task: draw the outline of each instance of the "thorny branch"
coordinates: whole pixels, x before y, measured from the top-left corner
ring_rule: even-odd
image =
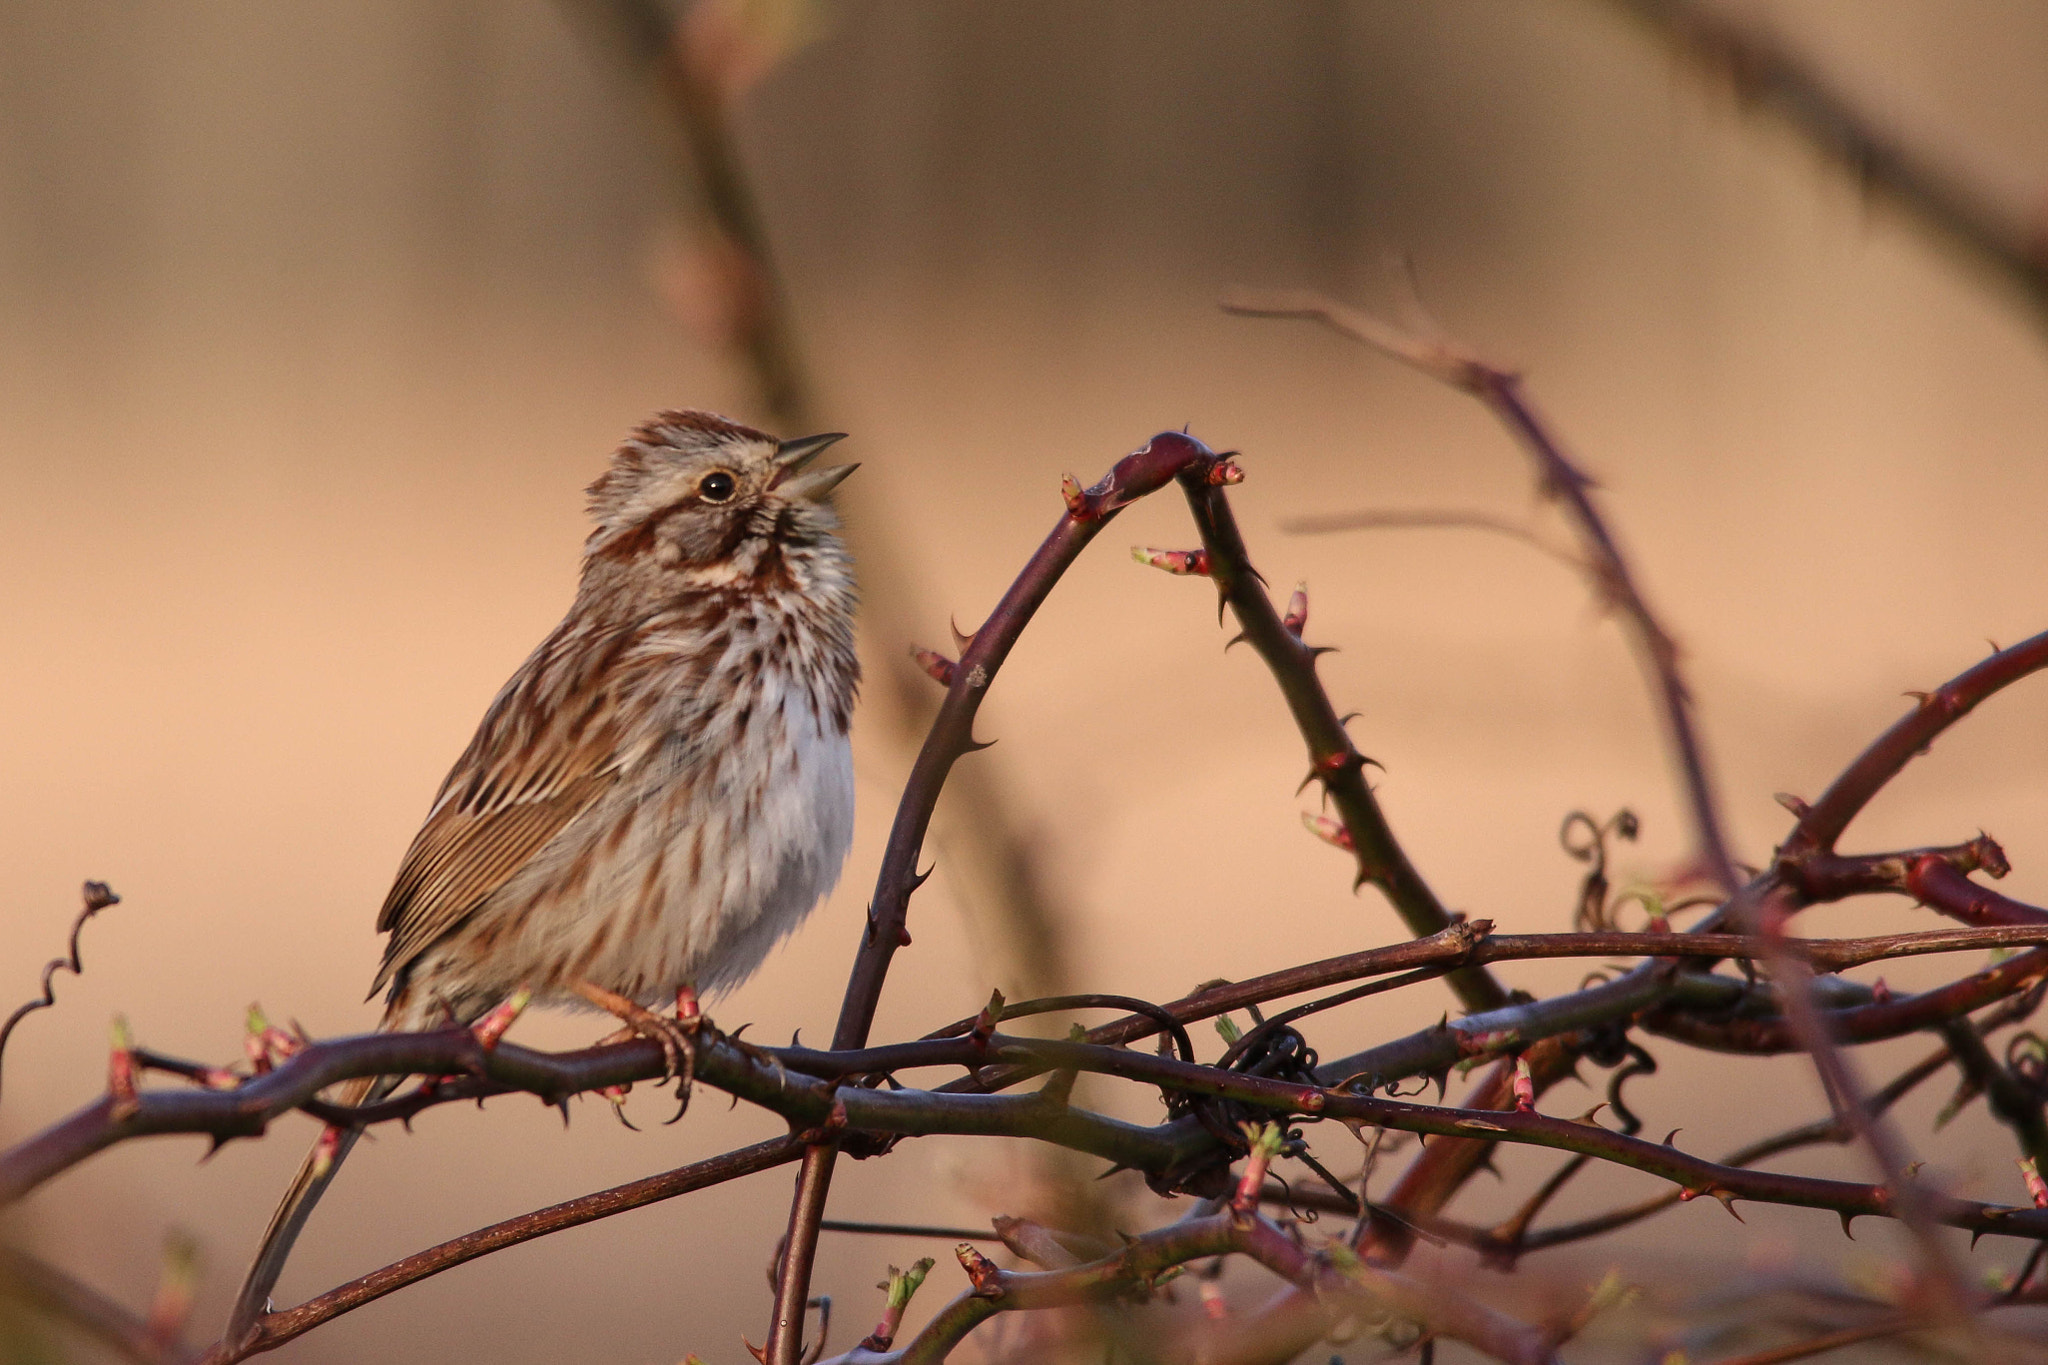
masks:
[[[1017,639],[1064,572],[1110,520],[1126,506],[1182,477],[1221,484],[1242,479],[1238,468],[1186,434],[1165,431],[1118,462],[1095,486],[1085,490],[1069,475],[1063,489],[1067,510],[978,630],[963,639],[962,655],[952,666],[946,697],[912,768],[891,829],[870,907],[866,932],[857,953],[832,1043],[836,1050],[859,1048],[865,1043],[893,955],[907,940],[909,899],[928,874],[916,868],[940,793],[956,760],[982,745],[973,738],[973,723],[984,695]],[[837,1148],[823,1141],[806,1153],[792,1206],[767,1353],[767,1365],[796,1365],[810,1270]]]
[[[1967,1201],[1892,1174],[1869,1185],[1753,1169],[1753,1162],[1811,1141],[1839,1141],[1857,1124],[1840,1113],[1714,1163],[1593,1121],[1544,1115],[1535,1102],[1583,1057],[1614,1066],[1630,1028],[1747,1054],[1807,1046],[1803,1031],[1845,1044],[1941,1029],[1950,1045],[1863,1103],[1865,1124],[1940,1066],[1953,1061],[2032,1150],[2039,1148],[2042,1068],[1997,1058],[1981,1038],[2034,1008],[2048,973],[2048,914],[1971,880],[2007,872],[2006,852],[1989,837],[1883,854],[1839,855],[1833,845],[1850,819],[1917,751],[1989,694],[2048,663],[2048,635],[1999,653],[1929,695],[1810,806],[1788,799],[1800,821],[1771,866],[1735,899],[1792,906],[1878,893],[1907,893],[1963,927],[1845,940],[1792,940],[1777,917],[1762,934],[1731,933],[1728,903],[1693,930],[1496,935],[1487,921],[1441,922],[1427,936],[1197,991],[1163,1006],[1101,993],[1017,1004],[1016,1014],[1110,1008],[1130,1012],[1061,1041],[1000,1033],[1001,1005],[913,1042],[867,1047],[867,1026],[906,916],[926,821],[952,762],[973,748],[972,719],[990,678],[1066,566],[1122,506],[1177,479],[1187,493],[1204,546],[1188,559],[1207,571],[1279,682],[1354,849],[1387,845],[1360,864],[1408,914],[1436,905],[1379,820],[1358,756],[1315,678],[1301,598],[1282,615],[1260,587],[1220,489],[1237,468],[1187,436],[1168,432],[1126,459],[1091,490],[1068,484],[1068,512],[949,672],[948,697],[904,796],[833,1049],[759,1049],[707,1035],[698,1079],[784,1117],[791,1135],[475,1231],[264,1318],[245,1348],[211,1350],[208,1365],[268,1349],[400,1287],[519,1241],[796,1159],[824,1170],[840,1146],[871,1155],[907,1137],[940,1133],[1026,1136],[1141,1171],[1157,1189],[1224,1195],[1248,1124],[1332,1122],[1431,1138],[1391,1195],[1364,1208],[1362,1251],[1394,1261],[1413,1232],[1473,1245],[1499,1259],[1595,1234],[1698,1195],[1829,1209],[1844,1218],[1898,1215],[1910,1203],[1930,1222],[2048,1243],[2048,1209]],[[451,1101],[524,1091],[552,1104],[662,1074],[660,1049],[643,1041],[551,1055],[450,1030],[293,1043],[293,1056],[252,1076],[118,1042],[103,1099],[0,1154],[0,1204],[111,1144],[156,1133],[206,1133],[217,1143],[255,1134],[294,1108],[337,1124],[397,1122]],[[1203,1346],[1214,1359],[1275,1359],[1276,1344],[1312,1340],[1347,1310],[1405,1318],[1506,1360],[1550,1360],[1559,1332],[1512,1322],[1437,1285],[1421,1286],[1253,1218],[1241,1207],[1184,1220],[1098,1261],[1025,1276],[969,1263],[976,1287],[900,1348],[855,1348],[843,1361],[939,1360],[968,1329],[998,1310],[1129,1296],[1186,1259],[1229,1251],[1258,1259],[1296,1288]],[[1666,1198],[1556,1229],[1467,1230],[1441,1216],[1443,1203],[1501,1142],[1539,1146],[1656,1175],[1676,1187]],[[1295,1025],[1362,994],[1444,976],[1464,984],[1477,1011],[1333,1061],[1317,1061]],[[2029,950],[1916,995],[1897,996],[1831,974],[1897,957],[1984,949]],[[1486,974],[1489,964],[1562,957],[1635,960],[1635,967],[1545,1000],[1511,997]],[[1072,1104],[1067,1086],[1082,1071],[1154,1088],[1168,1101],[1164,1122],[1134,1125]],[[1341,986],[1255,1025],[1211,1065],[1194,1060],[1187,1024]],[[1394,1084],[1491,1061],[1493,1068],[1462,1107],[1393,1098]],[[373,1073],[439,1078],[358,1112],[319,1099],[334,1081]],[[1805,992],[1713,969],[1725,961],[1772,960],[1816,973],[1807,1030],[1792,1023]],[[815,1242],[826,1183],[802,1183],[797,1222]],[[1256,1142],[1237,1185],[1256,1198],[1266,1173]],[[900,1073],[956,1068],[960,1079],[920,1088]],[[1285,1129],[1284,1155],[1314,1160],[1300,1129]],[[140,1083],[150,1072],[171,1073],[197,1088],[159,1089]],[[1163,1033],[1173,1038],[1170,1056],[1126,1046]],[[1036,1093],[1004,1093],[1047,1072],[1054,1079]]]

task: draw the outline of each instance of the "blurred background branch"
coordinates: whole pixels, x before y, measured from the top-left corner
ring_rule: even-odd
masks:
[[[1944,142],[1930,129],[1901,127],[1880,105],[1828,71],[1824,61],[1799,51],[1763,18],[1740,12],[1722,0],[1613,0],[1623,10],[1639,19],[1673,52],[1725,87],[1746,107],[1768,111],[1865,192],[1900,211],[1990,280],[2028,305],[2041,325],[2048,326],[2048,181],[2038,185],[2031,202],[2009,203],[1974,174],[1953,137]]]

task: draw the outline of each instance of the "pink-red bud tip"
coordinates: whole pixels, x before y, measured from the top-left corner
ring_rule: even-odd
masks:
[[[339,1151],[342,1133],[340,1128],[330,1125],[323,1129],[312,1154],[311,1177],[316,1180],[325,1178],[332,1170]]]
[[[1208,469],[1203,479],[1209,486],[1220,486],[1240,484],[1244,481],[1244,472],[1234,461],[1227,459],[1220,459]]]
[[[1301,638],[1307,622],[1308,614],[1308,600],[1305,584],[1297,587],[1291,595],[1282,622],[1285,629],[1297,639]]]
[[[1139,562],[1172,574],[1208,576],[1210,572],[1210,561],[1206,549],[1180,550],[1167,550],[1136,546],[1132,548],[1133,557]]]
[[[967,1274],[977,1294],[992,1295],[1000,1293],[1000,1270],[995,1264],[971,1245],[963,1242],[956,1246],[956,1255]]]
[[[1526,1057],[1519,1057],[1516,1063],[1516,1069],[1512,1085],[1517,1112],[1530,1113],[1535,1111],[1535,1089],[1529,1064]]]
[[[914,645],[909,652],[923,671],[943,686],[951,686],[957,666],[953,660],[935,651]]]
[[[2037,1208],[2048,1208],[2048,1183],[2044,1181],[2033,1158],[2020,1158],[2015,1161],[2021,1172],[2033,1205]]]
[[[113,1116],[117,1121],[131,1116],[140,1109],[137,1080],[137,1070],[131,1037],[125,1019],[117,1016],[113,1022],[108,1069],[108,1088]]]
[[[1334,846],[1347,851],[1355,851],[1354,841],[1348,829],[1340,822],[1330,817],[1305,812],[1302,817],[1304,825],[1317,837]]]

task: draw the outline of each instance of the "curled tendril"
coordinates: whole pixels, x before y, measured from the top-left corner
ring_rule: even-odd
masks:
[[[1638,836],[1641,823],[1632,811],[1623,807],[1602,824],[1584,811],[1573,811],[1565,817],[1559,832],[1559,844],[1570,857],[1588,865],[1573,918],[1574,927],[1586,931],[1600,931],[1611,927],[1607,903],[1609,883],[1607,873],[1609,836],[1634,842]]]
[[[2048,1093],[2048,1042],[2032,1031],[2024,1031],[2016,1034],[2008,1040],[2005,1051],[2007,1067],[2013,1075],[2038,1094]]]
[[[83,907],[71,926],[67,956],[51,959],[41,971],[41,996],[22,1003],[0,1026],[0,1058],[4,1058],[5,1049],[15,1028],[28,1014],[55,1005],[53,978],[57,971],[64,970],[74,975],[82,975],[82,959],[80,955],[80,939],[84,925],[100,911],[120,902],[120,898],[105,882],[87,881],[82,888]]]
[[[1636,1136],[1643,1126],[1641,1119],[1623,1102],[1622,1091],[1625,1083],[1634,1077],[1652,1074],[1658,1070],[1656,1059],[1639,1044],[1629,1040],[1626,1046],[1626,1059],[1612,1074],[1607,1090],[1608,1106],[1622,1123],[1622,1131],[1629,1136]]]

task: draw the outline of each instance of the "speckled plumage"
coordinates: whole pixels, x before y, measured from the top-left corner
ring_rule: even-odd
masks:
[[[590,492],[594,518],[579,595],[568,614],[501,691],[443,788],[401,868],[378,923],[390,936],[374,990],[392,986],[392,1009],[421,1018],[442,1010],[471,1019],[524,983],[543,1001],[576,1002],[567,984],[581,979],[649,1006],[673,999],[679,986],[710,992],[742,981],[832,885],[852,835],[852,776],[847,730],[859,672],[852,641],[853,576],[829,506],[765,489],[777,446],[769,437],[701,414],[665,413],[639,430]],[[712,466],[743,474],[741,491],[720,508],[693,505],[688,493]]]
[[[474,1020],[523,986],[541,1003],[584,1005],[580,984],[650,1007],[673,1001],[680,987],[711,993],[743,981],[834,885],[852,836],[853,788],[848,729],[859,676],[853,641],[854,579],[827,495],[848,469],[805,470],[831,437],[785,443],[706,412],[661,412],[631,435],[589,491],[592,520],[578,593],[567,615],[499,691],[405,856],[377,923],[388,936],[372,992],[387,991],[385,1030]],[[274,1219],[230,1323],[231,1334],[245,1330],[274,1284],[291,1242],[355,1136],[348,1133],[324,1172],[309,1159]],[[345,1103],[388,1092],[391,1078],[349,1087]]]

